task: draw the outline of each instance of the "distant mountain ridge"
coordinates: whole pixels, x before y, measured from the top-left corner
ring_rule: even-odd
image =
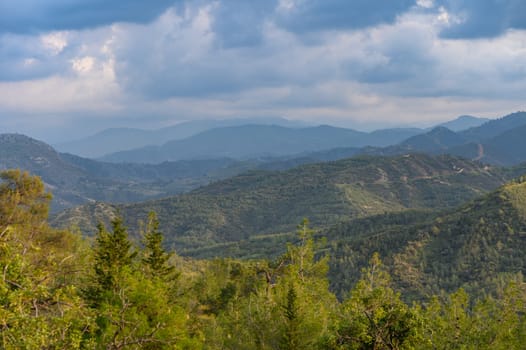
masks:
[[[467,115],[463,115],[456,118],[456,119],[437,125],[436,127],[443,127],[447,128],[452,131],[457,132],[466,130],[471,128],[480,126],[485,123],[492,119],[476,117]]]
[[[419,129],[386,129],[367,134],[350,129],[343,129],[326,126],[293,129],[273,126],[247,126],[213,129],[189,139],[177,141],[170,145],[198,159],[157,164],[107,163],[56,152],[51,146],[23,135],[9,134],[0,135],[0,169],[20,168],[41,176],[50,189],[58,188],[52,208],[57,210],[95,200],[118,202],[140,201],[188,191],[216,180],[222,179],[250,170],[285,170],[305,164],[338,160],[359,155],[392,156],[416,153],[439,154],[451,154],[486,163],[506,166],[515,165],[526,161],[526,112],[518,112],[457,133],[443,127],[438,127],[426,133],[414,135],[395,145],[386,147],[348,147],[324,148],[347,143],[350,137],[355,142],[369,140],[372,134],[379,142],[390,143],[395,138],[418,133]],[[244,130],[268,130],[257,138],[248,131],[242,143],[230,135],[237,128]],[[259,141],[266,145],[268,153],[260,154],[255,159],[235,160],[228,157],[247,157],[257,150]],[[200,137],[215,140],[213,146],[192,147],[192,142],[200,143]],[[324,150],[304,151],[305,140],[311,148]],[[150,160],[155,159],[158,149],[152,154],[143,155]],[[209,150],[217,152],[209,157],[202,155]],[[271,153],[285,154],[276,157]],[[298,153],[286,154],[300,149]]]
[[[483,141],[497,136],[507,131],[521,126],[526,125],[526,112],[520,111],[505,116],[497,119],[493,119],[477,127],[475,127],[459,132],[462,136],[472,141]]]
[[[465,138],[445,127],[439,126],[441,127],[436,127],[427,133],[414,136],[400,143],[399,146],[408,151],[430,153],[444,151],[452,147],[460,145],[466,142]]]
[[[502,166],[512,166],[526,161],[526,112],[516,112],[498,119],[491,120],[479,126],[456,132],[450,130],[444,127],[436,127],[429,132],[411,137],[399,144],[382,148],[370,147],[355,151],[353,149],[353,154],[386,155],[398,155],[408,153],[447,154],[461,156],[465,158]]]
[[[107,154],[148,146],[161,145],[169,141],[187,138],[204,131],[216,128],[223,127],[236,126],[248,124],[275,125],[293,128],[306,127],[306,123],[280,118],[254,118],[252,119],[203,120],[184,122],[168,127],[152,130],[148,130],[128,128],[117,128],[107,129],[88,137],[78,140],[58,144],[55,146],[59,151],[73,154],[84,157],[93,158],[101,157]]]
[[[95,201],[121,202],[140,201],[153,198],[157,198],[187,191],[208,183],[215,179],[222,179],[239,173],[253,167],[251,163],[242,163],[229,159],[219,159],[195,161],[168,162],[157,165],[121,164],[103,163],[67,154],[61,154],[45,143],[20,134],[0,134],[0,170],[17,168],[31,173],[40,176],[46,185],[53,193],[52,210],[56,211],[73,206]]]
[[[325,150],[342,147],[363,147],[368,145],[382,147],[399,142],[406,138],[420,133],[421,129],[391,129],[381,130],[370,133],[324,125],[313,127],[293,129],[274,125],[245,125],[241,126],[211,129],[182,140],[169,141],[161,146],[149,146],[134,150],[119,152],[102,157],[102,161],[119,162],[158,163],[165,161],[219,157],[229,157],[239,159],[244,159],[268,156],[280,156]]]
[[[123,151],[136,150],[143,147],[148,149],[141,151],[146,154],[153,152],[154,146],[160,146],[168,142],[188,138],[205,131],[217,128],[248,125],[272,125],[290,128],[304,128],[308,126],[304,122],[289,120],[282,118],[249,118],[244,119],[210,120],[200,120],[185,122],[172,126],[154,130],[147,130],[128,128],[119,128],[107,129],[85,138],[55,145],[59,151],[90,158],[97,158]],[[378,130],[368,133],[370,138],[367,142],[360,141],[354,142],[349,146],[369,146],[382,147],[395,144],[407,138],[425,132],[425,130],[416,128],[392,128]],[[467,116],[461,116],[454,120],[439,125],[454,131],[458,131],[482,124],[489,119]]]

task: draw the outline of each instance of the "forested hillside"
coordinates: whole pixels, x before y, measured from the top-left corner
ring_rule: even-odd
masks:
[[[117,203],[139,201],[185,192],[208,183],[213,180],[222,179],[255,167],[258,163],[236,161],[224,158],[219,159],[169,162],[156,165],[132,164],[116,164],[99,162],[67,154],[58,153],[52,147],[45,143],[20,134],[0,134],[0,170],[17,168],[28,171],[41,177],[49,189],[53,190],[54,196],[52,203],[52,210],[56,212],[63,209],[89,202],[102,201]]]
[[[504,166],[513,166],[526,161],[526,155],[523,151],[526,137],[526,112],[516,112],[498,119],[488,121],[482,125],[457,132],[452,131],[444,127],[437,127],[425,133],[411,137],[396,145],[382,148],[370,147],[355,151],[352,154],[387,155],[396,155],[414,152],[432,154],[446,154],[455,155],[489,164]]]
[[[450,208],[494,189],[515,176],[516,172],[512,170],[486,166],[482,164],[448,156],[405,155],[397,157],[359,157],[333,162],[306,165],[285,171],[261,172],[250,172],[206,186],[186,194],[150,202],[116,206],[105,206],[101,212],[99,204],[92,204],[66,211],[53,218],[54,225],[65,227],[76,225],[87,234],[93,234],[98,219],[106,217],[106,223],[118,210],[125,218],[133,233],[138,233],[137,218],[145,217],[152,210],[158,213],[169,246],[177,249],[180,253],[203,256],[199,250],[213,246],[248,239],[258,235],[294,232],[295,224],[307,216],[315,228],[327,227],[343,220],[388,212],[394,212],[409,208]],[[98,211],[98,218],[92,216]]]
[[[52,229],[47,225],[46,218],[50,196],[38,178],[13,170],[2,173],[0,187],[0,295],[1,311],[0,344],[3,349],[328,349],[521,349],[526,339],[526,317],[524,310],[526,287],[521,274],[521,234],[526,217],[525,202],[525,182],[518,180],[466,206],[460,211],[435,222],[437,229],[408,244],[391,264],[384,266],[379,255],[374,253],[367,257],[367,263],[347,267],[358,277],[340,300],[328,288],[328,258],[323,250],[327,242],[318,242],[305,219],[298,226],[296,244],[287,245],[284,253],[274,260],[239,261],[230,259],[203,261],[183,259],[161,248],[163,239],[155,213],[145,217],[141,241],[131,240],[121,218],[116,216],[109,227],[99,226],[92,241],[67,231]],[[468,282],[479,277],[471,261],[474,256],[485,257],[478,260],[485,276],[500,281],[490,295],[476,299],[462,290],[414,299],[412,289],[420,279],[423,291],[427,291],[427,276],[436,273],[438,286],[456,274]],[[390,266],[407,266],[405,272],[412,285],[401,295],[391,281]],[[385,225],[399,225],[416,220],[429,220],[426,213],[386,217]],[[451,256],[451,269],[445,269],[447,258]],[[410,248],[422,254],[406,254]],[[414,274],[421,266],[425,271],[421,274]],[[455,231],[461,224],[465,231]],[[477,287],[484,288],[484,278]],[[438,239],[443,235],[452,241]],[[395,283],[401,277],[393,274]],[[474,251],[477,247],[491,250]],[[406,299],[417,300],[410,305]]]
[[[436,294],[441,290],[452,291],[461,286],[472,293],[488,292],[490,288],[497,289],[503,282],[496,277],[521,271],[526,273],[526,240],[526,185],[524,178],[507,184],[495,191],[463,206],[438,214],[427,212],[409,212],[377,216],[341,224],[329,230],[325,234],[330,244],[332,260],[331,265],[331,278],[334,290],[345,291],[359,276],[353,267],[363,265],[373,252],[379,252],[391,266],[397,286],[409,296],[421,298]]]

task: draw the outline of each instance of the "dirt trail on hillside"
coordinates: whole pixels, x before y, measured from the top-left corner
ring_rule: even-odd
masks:
[[[473,160],[477,161],[483,158],[484,156],[484,149],[483,145],[479,143],[478,145],[477,143],[478,149],[478,153],[477,158],[476,156]]]

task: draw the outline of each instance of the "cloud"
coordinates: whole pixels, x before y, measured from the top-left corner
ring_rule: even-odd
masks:
[[[216,3],[213,10],[213,15],[214,19],[211,28],[218,37],[221,45],[227,47],[255,46],[261,43],[265,22],[271,20],[278,3],[276,0],[252,0],[248,1],[228,0],[223,0]]]
[[[283,10],[279,12],[278,23],[287,29],[296,33],[308,33],[323,30],[359,29],[373,26],[384,23],[390,23],[394,22],[397,16],[407,11],[416,4],[414,0],[355,0],[351,1],[345,0],[292,0],[285,2],[288,6],[282,6]]]
[[[473,39],[467,36],[467,23],[476,23],[475,18],[489,12],[491,8],[476,7],[478,2],[438,0],[398,1],[270,0],[239,1],[231,0],[195,0],[187,2],[177,1],[163,10],[159,2],[154,3],[156,13],[124,21],[122,13],[103,20],[87,19],[67,30],[49,30],[65,27],[65,22],[59,25],[40,25],[37,20],[34,30],[0,33],[0,114],[17,116],[16,124],[24,120],[25,126],[54,127],[68,125],[88,130],[90,125],[126,125],[146,126],[165,125],[176,120],[219,117],[282,116],[298,119],[336,121],[341,124],[350,119],[362,121],[409,122],[425,118],[437,120],[467,113],[488,115],[509,106],[506,112],[525,107],[522,96],[526,86],[526,31],[501,29],[506,27],[520,28],[508,14],[512,1],[505,2],[501,12],[495,10],[495,23],[509,23]],[[64,0],[33,3],[54,15],[67,7]],[[87,0],[81,0],[81,5],[99,15],[100,5],[89,7]],[[19,10],[19,19],[32,12],[22,6]],[[449,34],[462,28],[466,34]],[[113,2],[108,13],[119,7]],[[22,5],[30,4],[29,0],[21,0]],[[485,1],[487,7],[497,2]],[[0,127],[8,122],[0,120]]]
[[[105,61],[109,59],[108,52],[104,49],[107,38],[108,28],[79,31],[58,31],[48,32],[37,35],[16,34],[6,33],[0,36],[0,81],[23,81],[39,79],[55,76],[76,76],[80,71],[79,61],[84,59],[82,66],[84,67],[83,71],[86,72],[87,56],[93,61]]]
[[[270,103],[295,106],[301,103],[301,95],[305,96],[304,104],[313,107],[334,104],[335,108],[350,108],[348,95],[351,90],[337,88],[350,83],[357,95],[376,95],[409,97],[456,96],[481,96],[488,97],[517,95],[518,88],[524,85],[525,55],[523,48],[525,37],[523,32],[509,33],[497,39],[476,41],[460,40],[452,41],[441,38],[440,33],[449,24],[443,18],[443,11],[432,2],[422,1],[404,14],[398,15],[394,22],[361,29],[343,29],[319,32],[315,41],[304,41],[302,35],[288,30],[268,18],[262,20],[257,40],[228,41],[224,33],[218,33],[218,18],[229,13],[226,8],[234,9],[232,2],[219,3],[202,1],[189,6],[171,7],[154,21],[146,24],[121,23],[92,30],[62,33],[54,32],[29,41],[18,51],[23,52],[37,40],[44,55],[36,56],[51,71],[63,76],[79,77],[88,76],[105,65],[114,77],[114,82],[125,97],[146,103],[175,99],[190,99],[196,101],[217,100],[232,101],[246,96],[252,91],[279,92]],[[277,3],[274,11],[288,11],[298,5],[293,1]],[[497,91],[488,81],[497,82],[502,85]],[[33,56],[21,56],[18,62],[23,62]],[[228,27],[228,22],[220,22],[222,26]]]
[[[78,0],[74,1],[66,0],[1,0],[0,5],[0,33],[5,32],[21,34],[46,32],[47,31],[75,30],[92,28],[117,22],[147,22],[153,20],[167,8],[173,4],[175,0],[114,0],[110,1],[100,0]]]
[[[62,68],[61,61],[56,59],[68,44],[62,33],[55,33],[42,36],[28,36],[8,34],[0,35],[0,81],[5,80],[9,81],[24,80],[44,77],[52,74]]]
[[[495,37],[500,35],[510,29],[526,29],[526,2],[523,0],[441,0],[440,3],[450,13],[457,17],[458,21],[442,32],[442,36],[446,38],[476,38]]]

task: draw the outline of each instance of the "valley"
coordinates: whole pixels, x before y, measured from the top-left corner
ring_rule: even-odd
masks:
[[[283,306],[302,305],[303,327],[317,327],[312,340],[332,347],[330,338],[353,332],[342,325],[351,313],[357,328],[369,324],[354,314],[364,307],[385,315],[382,307],[366,305],[371,299],[397,309],[386,312],[387,317],[409,317],[404,324],[412,335],[397,331],[392,334],[420,348],[429,328],[440,329],[435,322],[455,323],[437,320],[433,308],[442,308],[445,318],[451,303],[471,298],[475,304],[501,309],[511,295],[523,295],[521,274],[526,273],[526,168],[520,146],[526,115],[518,113],[462,131],[453,131],[441,125],[386,147],[339,147],[299,152],[299,143],[286,152],[247,159],[240,153],[227,157],[196,158],[158,163],[106,162],[58,152],[41,141],[15,134],[0,135],[1,169],[17,168],[40,175],[39,179],[19,170],[4,170],[0,187],[0,216],[5,224],[0,239],[2,249],[17,253],[22,264],[32,267],[33,261],[49,261],[32,268],[54,283],[43,285],[49,295],[72,297],[71,307],[121,325],[114,339],[150,339],[148,335],[125,325],[140,325],[134,317],[165,318],[158,339],[174,339],[173,330],[189,344],[230,343],[229,337],[221,332],[204,339],[192,332],[193,326],[210,333],[215,329],[209,321],[218,322],[226,332],[239,326],[250,331],[232,342],[232,348],[253,342],[253,322],[238,318],[237,311],[255,317],[250,305],[256,305],[270,313],[260,319],[266,323],[281,319]],[[67,317],[84,329],[85,343],[111,344],[109,327],[92,325],[100,334],[86,331],[89,317],[68,315],[61,311],[61,316],[43,321],[49,323]],[[24,269],[6,276],[10,298],[20,289],[30,296],[37,280]],[[151,303],[149,311],[127,310],[129,301],[145,306],[144,298],[171,306],[164,312]],[[474,318],[487,317],[477,309],[462,305],[457,311]],[[47,300],[34,295],[32,304],[19,304],[25,307],[52,308]],[[267,341],[283,330],[264,327]],[[74,335],[64,331],[63,344],[71,344]],[[67,278],[61,276],[64,268],[77,271]],[[417,317],[425,320],[425,328],[410,321]],[[238,149],[244,141],[241,137],[231,144]],[[511,309],[508,315],[521,315],[519,309]],[[401,130],[385,131],[380,134],[399,134]],[[133,287],[147,283],[149,290]],[[11,311],[12,317],[21,317],[19,311]],[[518,333],[522,323],[512,323]],[[295,293],[301,293],[301,301],[296,301]],[[70,289],[60,287],[65,280]],[[119,311],[120,321],[112,315]],[[51,202],[51,216],[46,214]],[[42,255],[42,248],[52,255]],[[75,255],[75,261],[64,263]]]
[[[378,0],[304,0],[244,1],[224,0],[30,1],[0,0],[0,350],[522,350],[526,349],[526,45],[526,1]]]

